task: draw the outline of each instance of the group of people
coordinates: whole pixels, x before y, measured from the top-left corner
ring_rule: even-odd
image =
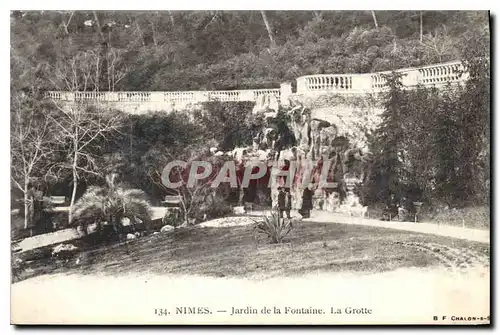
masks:
[[[284,217],[283,214],[285,214],[288,219],[292,218],[290,213],[292,206],[292,199],[291,195],[290,188],[278,187],[278,209],[280,217]],[[313,207],[312,201],[313,195],[312,185],[310,184],[304,190],[302,196],[302,205],[299,210],[299,214],[304,218],[310,218],[310,213]]]

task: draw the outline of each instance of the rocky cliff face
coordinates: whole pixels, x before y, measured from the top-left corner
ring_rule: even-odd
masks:
[[[345,101],[340,103],[329,101],[333,105],[314,106],[292,103],[290,107],[280,106],[274,97],[262,97],[255,105],[253,113],[263,121],[262,129],[255,137],[252,147],[246,148],[243,155],[239,155],[238,160],[255,159],[266,160],[269,165],[276,164],[283,170],[291,170],[291,188],[293,208],[301,209],[304,190],[309,186],[313,190],[313,208],[334,212],[340,211],[355,215],[363,212],[363,206],[355,190],[363,183],[370,155],[367,148],[366,133],[375,127],[379,122],[377,110],[363,106],[350,104]],[[273,184],[271,190],[273,205],[277,204],[277,187],[284,185],[285,178],[278,178],[278,183]]]

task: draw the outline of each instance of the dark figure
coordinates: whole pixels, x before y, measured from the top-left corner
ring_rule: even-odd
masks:
[[[279,187],[278,190],[279,191],[278,196],[278,202],[279,218],[283,217],[283,212],[285,212],[288,219],[292,218],[291,217],[290,213],[291,207],[291,194],[289,190],[290,189],[284,189],[283,187]]]
[[[415,210],[412,201],[406,197],[403,197],[400,202],[398,209],[398,217],[399,221],[411,221],[411,218],[414,217]]]
[[[313,207],[312,198],[313,200],[313,191],[312,191],[310,186],[308,186],[308,187],[304,189],[302,197],[302,206],[300,210],[300,214],[301,214],[303,218],[310,218],[310,213]]]
[[[398,216],[399,212],[398,207],[398,203],[395,196],[391,195],[385,208],[383,211],[382,216],[382,220],[385,221],[392,221],[392,219]]]

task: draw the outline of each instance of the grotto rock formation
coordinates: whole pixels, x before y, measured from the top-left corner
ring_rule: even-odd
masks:
[[[355,190],[363,181],[365,172],[369,159],[365,149],[365,145],[358,140],[361,136],[354,137],[345,123],[339,122],[333,123],[317,117],[313,117],[311,110],[299,104],[285,109],[277,104],[274,97],[262,96],[256,103],[252,113],[263,123],[258,125],[261,129],[254,136],[252,145],[245,148],[236,148],[233,152],[234,159],[242,165],[246,161],[257,159],[266,163],[269,169],[264,182],[257,182],[252,192],[259,194],[268,194],[267,183],[270,177],[274,181],[272,166],[278,166],[282,170],[292,169],[291,181],[292,205],[293,209],[300,209],[302,205],[302,196],[305,188],[311,183],[313,184],[313,208],[334,212],[344,212],[351,215],[356,215],[363,212],[363,206]],[[277,183],[273,183],[271,189],[272,204],[276,205],[278,185],[285,186],[285,177],[278,177]],[[331,184],[325,186],[325,181]]]

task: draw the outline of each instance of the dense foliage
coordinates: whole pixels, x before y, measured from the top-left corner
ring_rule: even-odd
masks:
[[[88,11],[58,11],[28,12],[14,11],[11,16],[11,46],[12,78],[18,78],[14,84],[20,88],[28,89],[32,86],[48,89],[73,90],[173,90],[235,89],[277,87],[281,82],[305,75],[323,73],[365,73],[442,62],[460,58],[460,38],[470,32],[472,27],[488,25],[488,12],[442,11],[300,11],[183,11],[139,12],[113,11],[100,12]]]

